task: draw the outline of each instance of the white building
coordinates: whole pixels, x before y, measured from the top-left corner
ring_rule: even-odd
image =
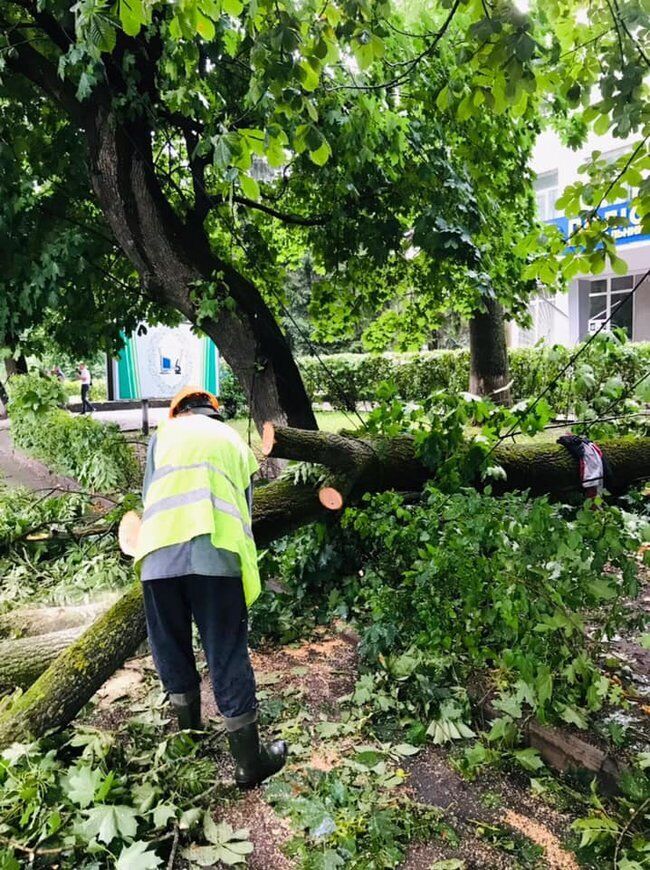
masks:
[[[627,274],[620,277],[607,268],[599,275],[581,275],[570,281],[568,293],[539,297],[531,302],[530,311],[533,321],[533,327],[527,331],[511,324],[511,345],[526,346],[540,341],[572,345],[584,339],[596,330],[619,302],[629,296],[631,290],[650,266],[650,235],[642,235],[639,217],[626,200],[605,205],[599,212],[604,216],[623,215],[629,218],[630,226],[614,231],[618,255],[629,265]],[[545,131],[538,139],[532,157],[532,167],[536,175],[535,185],[539,218],[557,225],[568,235],[579,221],[568,220],[555,209],[555,202],[567,186],[580,178],[579,167],[597,149],[606,158],[615,159],[631,149],[632,138],[627,142],[608,136],[590,135],[582,149],[575,151],[563,146],[555,132]],[[650,340],[650,277],[638,288],[628,304],[621,304],[605,328],[624,327],[633,341]]]

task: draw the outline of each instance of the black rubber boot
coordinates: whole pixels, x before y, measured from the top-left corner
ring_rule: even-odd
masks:
[[[281,770],[287,760],[288,746],[284,740],[278,740],[266,745],[260,743],[257,721],[243,726],[235,731],[228,733],[229,744],[231,753],[236,763],[235,780],[238,787],[242,789],[254,788],[266,779]]]
[[[170,702],[177,718],[179,730],[203,730],[201,718],[201,704],[200,693],[186,693],[182,695],[170,695]]]

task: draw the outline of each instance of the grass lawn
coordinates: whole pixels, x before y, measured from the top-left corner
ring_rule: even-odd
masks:
[[[354,414],[337,411],[316,411],[315,415],[320,429],[327,432],[336,432],[342,429],[355,429],[359,427],[360,423],[359,417]],[[249,427],[248,418],[238,418],[227,421],[229,425],[235,429],[245,441],[248,441],[248,435]],[[250,425],[250,440],[251,446],[255,452],[259,453],[261,446],[261,440],[254,423]]]
[[[349,430],[358,428],[360,424],[359,418],[354,414],[337,411],[316,411],[315,413],[320,429],[326,432],[335,432],[345,429]],[[565,427],[546,430],[534,436],[520,435],[505,440],[504,444],[554,443],[560,435],[570,431],[570,423]],[[248,431],[249,427],[248,418],[238,418],[227,421],[234,428],[244,440],[248,441]],[[259,454],[261,446],[261,440],[254,423],[250,425],[250,439],[253,450]],[[361,417],[367,416],[362,413]]]

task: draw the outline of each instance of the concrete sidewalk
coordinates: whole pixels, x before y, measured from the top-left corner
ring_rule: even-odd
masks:
[[[7,420],[0,420],[0,483],[12,488],[23,487],[34,490],[57,489],[68,491],[80,491],[78,482],[52,472],[41,462],[26,456],[14,448]]]
[[[135,409],[102,411],[95,411],[90,416],[94,419],[100,422],[117,424],[122,431],[140,431],[142,426],[142,412],[140,408]],[[168,407],[161,408],[149,408],[149,424],[151,428],[155,428],[159,422],[167,417],[168,413]]]

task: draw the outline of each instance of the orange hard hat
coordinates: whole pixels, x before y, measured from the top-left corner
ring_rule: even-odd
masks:
[[[169,410],[169,418],[175,417],[182,402],[189,397],[200,397],[205,398],[207,404],[211,405],[215,411],[219,410],[219,403],[216,397],[208,391],[196,386],[186,386],[179,391],[174,397],[171,402]]]

